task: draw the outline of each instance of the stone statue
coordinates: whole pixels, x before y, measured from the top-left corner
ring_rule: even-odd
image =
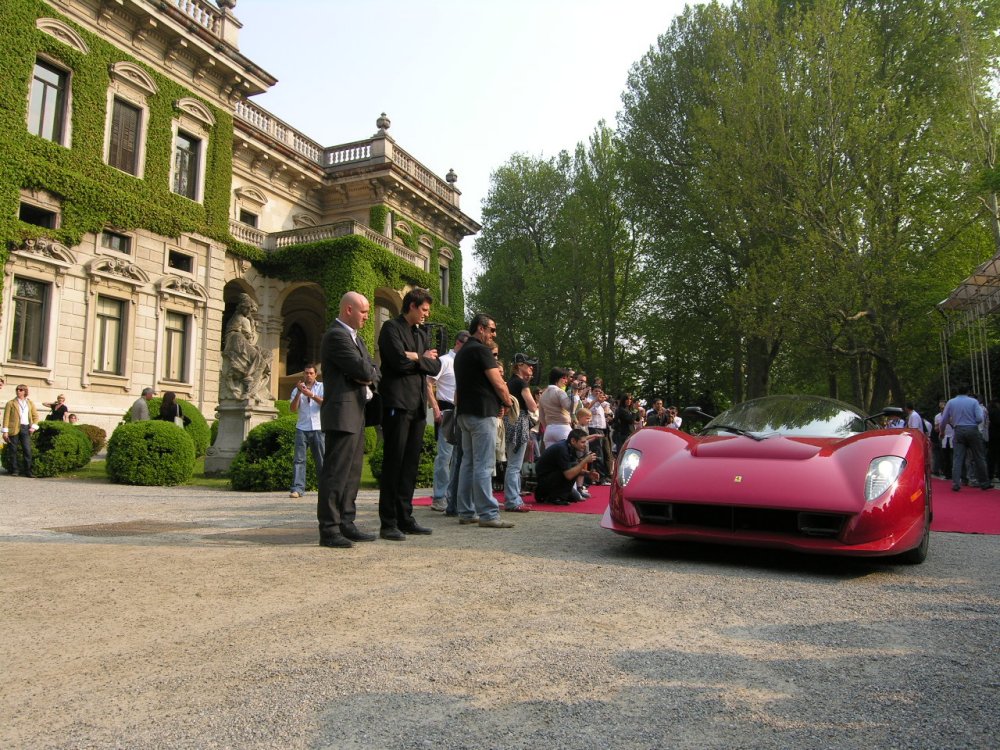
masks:
[[[223,354],[222,376],[220,384],[220,399],[251,400],[258,402],[269,399],[270,376],[272,353],[257,346],[258,339],[255,322],[251,316],[258,310],[249,294],[242,293],[239,297],[237,310],[226,327]]]

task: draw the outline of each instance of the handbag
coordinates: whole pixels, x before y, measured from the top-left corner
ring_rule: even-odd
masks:
[[[461,442],[460,431],[457,418],[457,409],[447,409],[442,412],[440,428],[443,433],[445,441],[452,445],[457,445]]]
[[[179,416],[175,416],[173,421],[175,425],[183,429],[185,425],[184,422],[183,417]]]

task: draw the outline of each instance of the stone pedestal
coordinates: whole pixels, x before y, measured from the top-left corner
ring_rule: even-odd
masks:
[[[220,476],[227,473],[232,462],[250,431],[258,425],[277,418],[278,412],[274,407],[260,404],[252,404],[248,401],[227,400],[221,401],[217,408],[219,424],[218,434],[214,443],[207,451],[205,462],[205,474],[211,476]]]

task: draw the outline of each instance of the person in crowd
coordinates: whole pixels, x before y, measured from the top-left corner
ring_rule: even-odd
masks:
[[[626,392],[619,395],[612,425],[612,435],[613,449],[616,455],[625,441],[636,429],[636,418],[631,394]]]
[[[662,398],[655,398],[651,407],[646,414],[646,426],[668,426],[670,419],[667,409],[664,406]]]
[[[179,419],[186,425],[191,421],[183,415],[180,405],[176,402],[176,393],[172,391],[166,391],[162,400],[157,418],[162,421],[175,422]]]
[[[538,407],[532,395],[530,385],[537,362],[522,353],[517,353],[514,358],[511,378],[507,381],[507,389],[518,405],[517,415],[513,418],[514,410],[509,411],[505,416],[506,464],[504,486],[505,510],[513,512],[526,512],[530,509],[525,505],[521,497],[521,474],[526,450],[530,441],[531,413],[537,411]]]
[[[154,388],[146,387],[142,391],[140,396],[133,404],[130,410],[131,421],[135,422],[142,421],[146,421],[151,418],[148,403],[156,394]]]
[[[11,469],[10,473],[13,477],[19,473],[26,477],[33,477],[32,467],[33,461],[31,436],[38,428],[38,414],[35,406],[29,397],[28,385],[18,384],[15,390],[15,398],[9,399],[6,403],[3,416],[2,439],[5,444]],[[23,464],[19,462],[18,453],[19,448],[22,454]]]
[[[943,424],[942,417],[946,404],[945,400],[939,400],[939,410],[934,419],[934,427],[940,439],[941,460],[939,466],[938,476],[941,478],[950,478],[953,463],[954,435],[954,427],[950,424]]]
[[[79,416],[74,413],[70,413],[68,416],[68,422],[71,424],[77,424],[78,422],[78,417]]]
[[[436,349],[432,347],[422,326],[429,316],[433,299],[427,289],[413,288],[403,297],[401,315],[382,324],[378,343],[382,375],[379,388],[382,401],[382,426],[384,453],[384,466],[392,468],[381,475],[379,498],[380,536],[389,541],[405,541],[407,535],[429,535],[433,531],[414,520],[412,502],[417,478],[426,422],[427,405],[432,397],[429,376],[438,375],[441,367]]]
[[[678,406],[671,406],[667,409],[669,421],[665,426],[680,430],[683,421],[679,414]]]
[[[905,419],[905,427],[915,429],[926,434],[925,425],[925,421],[916,409],[914,402],[906,402],[904,407]]]
[[[610,484],[610,458],[611,454],[608,425],[614,416],[604,390],[595,386],[592,390],[593,399],[590,407],[591,419],[589,426],[590,433],[598,435],[599,439],[590,444],[597,457],[592,467],[600,474],[599,484]]]
[[[565,439],[572,427],[572,415],[573,399],[565,390],[570,378],[570,371],[559,367],[555,367],[550,370],[548,387],[542,392],[539,402],[540,421],[543,431],[543,447],[546,448]]]
[[[455,357],[469,337],[468,331],[462,330],[457,335],[453,347],[450,351],[439,357],[440,369],[436,375],[430,376],[432,386],[429,397],[434,417],[437,452],[435,459],[431,510],[441,512],[447,511],[447,496],[452,472],[451,465],[454,448],[446,439],[440,427],[446,412],[453,412],[455,387],[454,362]]]
[[[987,473],[983,440],[979,428],[984,418],[983,411],[977,401],[969,395],[970,391],[969,386],[962,386],[958,395],[948,401],[941,416],[942,425],[952,425],[954,429],[954,456],[952,466],[952,490],[958,492],[961,488],[961,476],[967,452],[971,453],[977,480],[981,489],[985,490],[991,487],[987,480]]]
[[[595,453],[587,451],[588,432],[579,428],[573,428],[566,439],[548,447],[536,463],[537,488],[535,492],[536,502],[566,505],[579,500],[574,490],[578,479],[586,476],[595,482],[599,477],[598,472],[590,468],[596,457]]]
[[[325,450],[325,442],[321,419],[321,410],[324,399],[323,383],[318,381],[316,365],[309,362],[303,369],[303,378],[292,391],[290,401],[290,411],[297,414],[293,461],[293,483],[288,497],[297,499],[304,496],[307,471],[307,449],[312,451],[317,475],[321,475]]]
[[[356,525],[356,498],[360,487],[365,440],[366,407],[379,383],[380,373],[358,332],[369,318],[370,303],[362,294],[352,291],[344,294],[340,301],[339,315],[324,334],[321,346],[322,370],[324,374],[324,401],[321,407],[321,425],[324,432],[325,451],[322,471],[320,475],[317,510],[320,546],[332,548],[352,547],[354,542],[367,542],[376,540],[376,535],[360,530]]]
[[[600,480],[600,473],[596,468],[598,453],[596,446],[600,441],[601,436],[597,434],[592,434],[589,429],[592,418],[592,412],[581,404],[575,415],[575,423],[577,428],[585,431],[587,435],[584,441],[586,446],[580,456],[591,451],[595,457],[591,467],[598,475],[597,480],[591,480],[590,475],[581,475],[577,477],[575,492],[580,499],[589,499],[591,495],[586,485]]]
[[[512,399],[500,372],[499,364],[491,350],[496,334],[496,325],[492,318],[481,313],[474,316],[469,326],[470,338],[455,357],[456,391],[456,409],[462,434],[462,459],[456,501],[460,524],[478,523],[480,527],[499,529],[514,527],[512,523],[499,518],[499,505],[492,493],[491,480],[495,467],[498,414],[502,407],[511,407]]]
[[[65,403],[66,399],[64,394],[59,394],[54,402],[43,402],[43,406],[50,408],[50,412],[45,418],[46,421],[66,421],[66,416],[68,413],[68,408]]]

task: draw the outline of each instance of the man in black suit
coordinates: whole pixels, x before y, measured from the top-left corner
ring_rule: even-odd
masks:
[[[412,503],[423,443],[430,384],[427,375],[437,375],[441,367],[436,349],[429,348],[425,332],[419,327],[428,317],[433,299],[426,289],[414,288],[404,296],[401,315],[383,324],[378,341],[382,374],[379,391],[382,400],[383,472],[380,481],[379,512],[381,524],[380,537],[393,541],[404,541],[407,534],[430,534],[432,530],[418,524],[413,518]]]
[[[320,415],[325,439],[324,463],[319,480],[318,507],[317,511],[321,547],[351,547],[354,541],[375,541],[376,535],[360,531],[355,524],[357,495],[360,485],[365,438],[365,406],[379,382],[379,372],[358,332],[369,318],[369,300],[357,292],[348,292],[341,299],[339,316],[324,334],[321,349],[325,396]]]

